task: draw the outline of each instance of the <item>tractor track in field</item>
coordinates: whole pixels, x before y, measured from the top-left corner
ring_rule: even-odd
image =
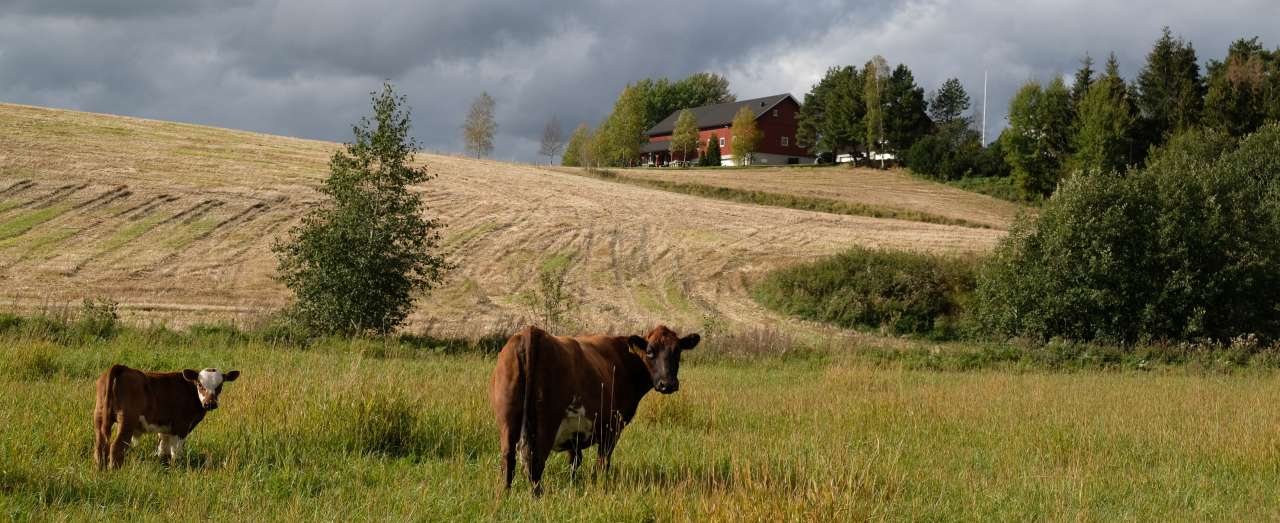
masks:
[[[784,321],[754,303],[746,288],[769,269],[837,252],[853,244],[930,252],[983,252],[1004,233],[1000,230],[814,212],[710,199],[519,164],[424,154],[418,157],[437,177],[413,190],[422,196],[429,216],[443,223],[441,251],[455,267],[444,284],[418,302],[409,325],[461,332],[531,317],[523,301],[537,292],[539,267],[556,255],[567,256],[567,286],[579,301],[573,318],[585,326],[632,325],[656,321],[697,326],[706,315],[717,315],[730,325]],[[0,300],[74,302],[85,297],[108,297],[136,307],[140,317],[209,322],[221,315],[266,311],[288,301],[288,293],[276,278],[276,258],[270,246],[323,199],[317,189],[336,144],[179,124],[0,104],[0,132],[27,132],[6,154],[6,162],[23,167],[23,177],[0,189],[10,207],[67,206],[70,210],[23,232],[35,238],[59,238],[69,230],[74,233],[45,256],[25,257],[27,244],[12,241],[0,249],[6,285]],[[986,217],[972,208],[975,200],[917,191],[899,199],[901,205],[926,200],[931,213]],[[97,142],[92,130],[107,124],[130,129],[130,135]],[[6,122],[53,121],[76,139],[38,133],[45,127]],[[194,163],[188,153],[193,147],[208,153]]]

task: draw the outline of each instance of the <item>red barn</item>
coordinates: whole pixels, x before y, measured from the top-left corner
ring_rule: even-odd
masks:
[[[732,165],[732,139],[731,126],[733,118],[742,107],[749,107],[756,115],[756,124],[761,133],[761,139],[752,160],[756,164],[797,164],[812,159],[807,149],[796,142],[800,104],[789,93],[760,98],[710,105],[690,109],[695,116],[699,130],[699,151],[687,160],[691,161],[706,151],[710,139],[714,134],[719,141],[723,165]],[[676,121],[681,111],[676,111],[666,117],[646,132],[649,141],[641,146],[641,162],[647,165],[666,166],[672,159],[669,148]]]

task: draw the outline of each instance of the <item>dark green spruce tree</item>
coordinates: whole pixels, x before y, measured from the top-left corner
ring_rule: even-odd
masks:
[[[1071,99],[1074,106],[1078,106],[1084,98],[1094,81],[1094,71],[1092,67],[1095,62],[1087,52],[1080,62],[1082,67],[1076,72],[1071,91]]]
[[[888,80],[885,91],[885,137],[891,151],[899,156],[931,131],[932,123],[926,111],[927,105],[923,88],[916,85],[913,74],[905,64],[900,64],[893,71]]]
[[[279,277],[295,296],[290,315],[311,333],[344,335],[387,334],[396,329],[409,314],[416,294],[433,289],[449,265],[436,251],[442,226],[436,219],[425,218],[425,204],[409,187],[432,179],[425,168],[412,162],[419,147],[409,134],[410,119],[404,96],[397,96],[389,83],[372,95],[373,115],[353,127],[354,141],[332,155],[329,176],[318,190],[326,199],[290,230],[288,241],[279,240],[272,246],[279,259]]]
[[[706,150],[702,157],[705,161],[704,166],[722,166],[721,150],[719,144],[719,138],[717,134],[713,133],[709,138]]]
[[[1199,123],[1203,105],[1205,86],[1200,74],[1196,53],[1190,42],[1174,37],[1167,26],[1147,57],[1147,63],[1138,76],[1136,83],[1137,91],[1136,102],[1143,129],[1142,136],[1146,145],[1159,145],[1171,134],[1194,126]]]

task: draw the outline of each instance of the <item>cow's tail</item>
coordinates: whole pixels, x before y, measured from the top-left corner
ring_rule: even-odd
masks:
[[[111,417],[116,416],[115,408],[115,404],[117,393],[117,386],[119,375],[127,368],[121,365],[115,364],[109,369],[107,375],[107,381],[103,391],[104,395],[103,402],[104,409],[106,416]]]
[[[533,326],[527,326],[522,333],[522,345],[519,349],[518,353],[521,363],[521,373],[523,377],[523,398],[521,432],[521,438],[524,442],[525,464],[532,464],[536,446],[537,418],[536,408],[537,402],[535,395],[535,365],[536,349],[542,331]]]

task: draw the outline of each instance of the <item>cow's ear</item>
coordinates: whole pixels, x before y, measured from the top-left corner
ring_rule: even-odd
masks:
[[[638,354],[642,354],[646,352],[648,348],[648,342],[643,338],[637,335],[633,335],[628,338],[628,347],[630,351]]]
[[[235,370],[228,372],[223,375],[223,380],[227,382],[234,381],[239,377],[241,371]]]
[[[182,375],[185,380],[194,382],[198,380],[200,374],[196,371],[191,369],[185,369],[182,371]]]
[[[699,344],[700,340],[700,336],[695,333],[683,337],[679,341],[679,348],[684,351],[691,350]]]

